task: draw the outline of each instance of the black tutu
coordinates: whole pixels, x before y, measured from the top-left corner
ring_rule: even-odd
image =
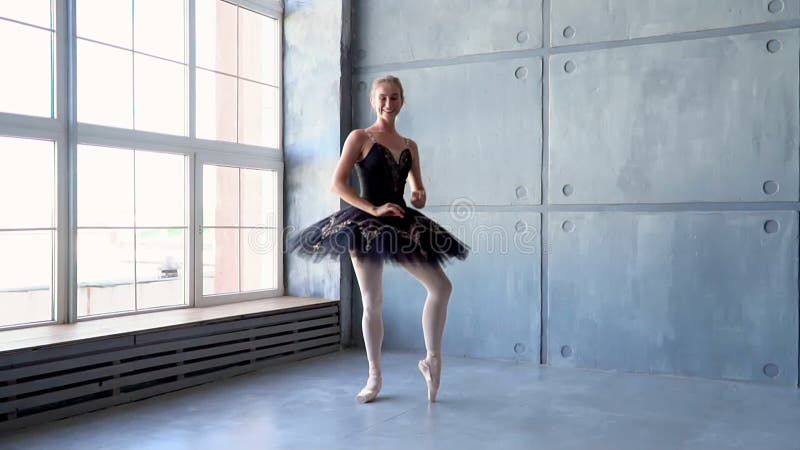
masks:
[[[357,208],[350,206],[343,209],[289,237],[287,248],[288,252],[297,252],[300,256],[317,261],[327,258],[337,258],[342,255],[347,255],[351,250],[361,257],[395,263],[433,263],[444,264],[453,258],[461,260],[467,258],[470,248],[449,232],[434,221],[415,209],[405,207],[405,217],[375,217]]]

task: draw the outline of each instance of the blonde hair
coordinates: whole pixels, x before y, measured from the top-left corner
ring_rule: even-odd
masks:
[[[400,92],[400,97],[403,102],[405,101],[403,87],[401,82],[399,78],[395,76],[391,75],[386,75],[375,79],[372,83],[370,94],[370,98],[373,96],[376,89],[380,84],[384,83],[388,83],[393,84],[399,88]]]

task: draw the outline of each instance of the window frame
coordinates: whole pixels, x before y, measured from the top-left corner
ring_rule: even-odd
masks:
[[[118,128],[77,122],[77,0],[52,0],[52,10],[55,15],[55,50],[54,67],[55,75],[54,117],[38,117],[0,111],[0,135],[19,138],[47,139],[55,143],[56,186],[55,201],[55,231],[53,283],[53,320],[49,321],[3,326],[0,330],[68,323],[158,311],[215,305],[280,296],[284,294],[282,249],[283,211],[283,19],[283,2],[279,0],[221,0],[277,20],[276,50],[277,70],[277,147],[267,147],[196,138],[196,59],[195,20],[196,0],[184,0],[187,7],[188,70],[187,103],[189,118],[188,136],[179,136],[139,130]],[[188,255],[184,274],[188,279],[187,304],[142,311],[105,314],[100,316],[77,317],[77,145],[111,146],[186,155],[187,162]],[[202,178],[198,179],[204,163],[273,170],[277,172],[277,208],[278,254],[276,267],[277,289],[233,294],[219,294],[204,299],[202,295],[202,238],[199,227],[202,222]]]
[[[186,171],[186,188],[185,195],[187,246],[185,257],[184,286],[186,294],[186,304],[149,308],[136,311],[126,311],[97,314],[88,316],[78,317],[77,312],[77,292],[78,287],[77,276],[77,253],[71,254],[75,259],[74,267],[75,271],[75,290],[70,292],[74,297],[74,303],[70,302],[69,306],[74,309],[74,322],[81,322],[106,318],[140,314],[192,307],[193,273],[190,263],[193,259],[194,245],[193,221],[194,213],[192,209],[192,191],[194,184],[193,176],[195,160],[195,154],[188,149],[172,146],[167,143],[150,144],[146,147],[136,147],[137,142],[140,146],[142,141],[127,140],[125,135],[110,136],[104,135],[105,130],[93,130],[99,132],[88,137],[84,135],[79,137],[76,142],[76,163],[77,161],[77,146],[84,145],[99,147],[109,147],[111,152],[118,148],[180,155],[186,157],[185,163]],[[77,214],[74,214],[76,225],[73,229],[75,239],[79,228],[77,224]],[[77,185],[74,199],[77,206]],[[118,227],[106,227],[114,229]],[[134,226],[134,231],[138,228]],[[101,128],[107,127],[97,126]]]
[[[280,296],[284,294],[283,269],[283,209],[282,205],[283,191],[283,162],[279,160],[271,160],[260,158],[234,156],[222,153],[210,151],[202,151],[196,155],[194,180],[195,184],[194,216],[192,220],[194,224],[193,233],[195,241],[194,269],[195,289],[194,295],[195,305],[201,307],[218,305],[236,302],[269,298]],[[203,267],[202,263],[203,191],[203,168],[205,164],[221,165],[240,168],[253,169],[274,170],[276,174],[277,196],[278,200],[277,205],[276,229],[277,235],[275,252],[277,253],[276,262],[277,277],[276,289],[208,295],[204,296],[202,291]]]
[[[55,94],[52,100],[54,117],[46,117],[0,112],[0,135],[10,137],[52,140],[55,144],[55,177],[54,214],[55,224],[52,281],[51,307],[53,320],[4,326],[0,330],[50,325],[56,323],[66,323],[70,321],[70,300],[77,297],[71,294],[70,288],[73,275],[69,260],[74,244],[74,239],[69,227],[73,199],[71,194],[74,183],[70,181],[71,160],[75,153],[70,151],[70,139],[68,127],[69,102],[68,95],[70,55],[69,35],[74,26],[70,27],[69,12],[70,2],[74,13],[74,0],[53,0],[50,13],[55,15],[55,56],[53,60],[55,76]]]
[[[52,119],[29,116],[16,116],[6,113],[0,113],[0,136],[14,138],[52,141],[54,145],[55,188],[54,197],[54,217],[53,252],[51,284],[51,302],[52,320],[10,325],[0,326],[0,330],[22,328],[63,323],[67,317],[67,305],[66,298],[68,294],[66,287],[68,280],[68,274],[59,270],[66,263],[67,253],[65,243],[69,237],[69,231],[64,227],[63,222],[69,212],[65,201],[68,194],[62,188],[64,181],[63,173],[69,156],[66,150],[66,140],[60,127]]]

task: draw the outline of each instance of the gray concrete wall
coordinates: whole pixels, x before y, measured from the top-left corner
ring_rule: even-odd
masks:
[[[373,120],[367,100],[369,81],[390,72],[404,80],[408,101],[398,123],[399,130],[419,142],[423,175],[428,189],[429,206],[422,210],[473,245],[471,258],[447,267],[455,286],[445,337],[445,354],[538,360],[547,364],[798,385],[798,241],[800,114],[799,107],[800,0],[659,1],[527,0],[488,2],[461,0],[354,0],[353,77],[354,126],[364,127]],[[386,267],[384,308],[387,348],[423,350],[420,316],[424,290],[399,268]],[[360,321],[353,320],[356,341]]]
[[[343,4],[343,0],[286,0],[284,14],[284,65],[283,69],[284,101],[284,147],[285,169],[284,204],[285,225],[288,233],[322,219],[340,208],[340,198],[329,191],[330,179],[340,154],[342,125],[341,112],[350,108],[342,104],[342,59]],[[284,264],[286,294],[339,300],[341,270],[339,261],[312,263],[292,255],[287,255]]]

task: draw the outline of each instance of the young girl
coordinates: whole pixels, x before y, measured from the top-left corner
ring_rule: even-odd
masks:
[[[384,261],[400,264],[427,289],[422,321],[427,356],[417,364],[426,382],[429,402],[434,402],[440,385],[442,339],[452,286],[441,264],[452,258],[465,259],[470,248],[422,213],[407,206],[403,197],[406,180],[410,182],[412,206],[422,209],[427,201],[421,175],[419,154],[416,142],[400,135],[395,128],[395,121],[404,103],[404,93],[400,80],[393,76],[386,76],[373,81],[369,100],[376,114],[376,121],[369,128],[353,130],[344,143],[340,159],[333,175],[331,190],[351,205],[301,231],[290,239],[287,248],[303,256],[317,260],[349,253],[360,288],[363,306],[362,327],[369,368],[366,386],[355,396],[359,403],[373,402],[382,385],[380,355],[383,336],[382,307],[382,274]],[[347,181],[354,166],[361,184],[361,196],[354,191]]]

